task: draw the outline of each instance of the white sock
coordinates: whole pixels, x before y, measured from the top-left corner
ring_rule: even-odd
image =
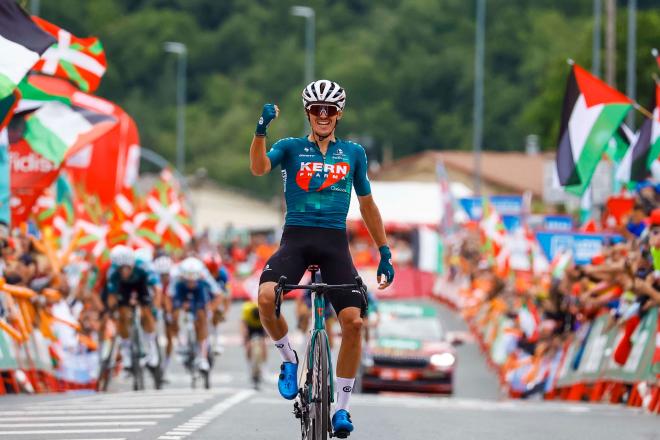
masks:
[[[149,350],[155,351],[157,349],[156,338],[157,337],[156,332],[147,333],[145,332],[144,334]]]
[[[335,411],[342,409],[348,411],[349,411],[349,400],[354,386],[355,378],[348,378],[336,377],[337,401],[336,400]]]
[[[296,356],[294,351],[291,346],[287,334],[284,337],[274,342],[275,347],[277,348],[281,355],[284,362],[297,363]]]

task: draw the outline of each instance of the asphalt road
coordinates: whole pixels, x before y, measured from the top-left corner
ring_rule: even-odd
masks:
[[[235,305],[225,328],[225,351],[218,359],[214,372],[212,390],[190,390],[189,379],[180,367],[173,368],[170,374],[170,385],[163,391],[130,392],[128,379],[118,379],[108,394],[77,394],[4,397],[0,399],[0,439],[69,440],[141,440],[234,439],[297,438],[299,434],[297,422],[291,414],[291,403],[280,398],[274,387],[279,362],[275,352],[270,351],[264,390],[256,392],[251,388],[238,333],[239,306]],[[475,345],[469,343],[460,347],[455,396],[448,398],[414,395],[357,395],[352,397],[351,414],[357,430],[350,438],[375,439],[523,439],[527,440],[544,439],[562,440],[593,439],[660,440],[660,419],[635,410],[608,406],[506,400],[501,398],[495,376],[488,371]],[[465,331],[461,321],[445,310],[441,312],[447,330]],[[302,335],[296,337],[302,350]],[[290,315],[292,309],[287,306],[285,313]]]

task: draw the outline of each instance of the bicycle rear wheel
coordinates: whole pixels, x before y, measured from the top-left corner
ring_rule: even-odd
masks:
[[[310,404],[310,411],[312,434],[311,439],[316,440],[327,440],[329,431],[329,401],[330,403],[328,360],[327,343],[327,335],[322,330],[316,333],[313,351],[312,365],[310,365],[311,375],[312,398]]]

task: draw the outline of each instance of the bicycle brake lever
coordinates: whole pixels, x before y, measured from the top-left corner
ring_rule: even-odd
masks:
[[[281,276],[275,289],[275,313],[277,318],[279,319],[281,312],[281,307],[283,291],[287,280],[285,276]]]
[[[360,276],[356,276],[355,278],[357,286],[360,292],[362,304],[360,317],[363,318],[368,315],[368,303],[367,290]]]

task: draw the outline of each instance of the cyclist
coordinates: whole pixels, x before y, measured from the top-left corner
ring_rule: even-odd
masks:
[[[344,110],[346,93],[338,83],[327,80],[318,80],[307,85],[302,92],[303,104],[311,129],[307,137],[281,139],[266,153],[266,128],[279,114],[279,108],[273,104],[264,105],[250,148],[250,168],[253,175],[262,176],[281,164],[287,209],[285,225],[279,249],[268,261],[261,275],[258,301],[261,320],[283,359],[278,385],[279,393],[286,399],[294,399],[297,393],[297,354],[289,343],[287,323],[283,317],[275,318],[275,288],[280,277],[285,276],[294,282],[300,280],[310,263],[319,265],[326,284],[352,284],[356,273],[349,250],[346,229],[346,220],[352,187],[356,190],[363,219],[380,252],[380,263],[376,274],[382,290],[393,281],[394,271],[391,261],[391,255],[379,210],[373,199],[367,174],[367,160],[365,150],[359,144],[335,138],[335,130]],[[336,370],[337,406],[331,421],[335,432],[347,435],[354,429],[349,413],[349,399],[360,362],[363,320],[361,316],[362,300],[360,294],[349,292],[330,292],[329,298],[337,314],[343,335]]]
[[[122,245],[113,246],[110,255],[111,263],[106,284],[108,305],[111,310],[118,308],[119,315],[118,326],[118,332],[120,336],[120,349],[124,366],[128,370],[131,366],[131,342],[129,338],[130,334],[131,316],[130,298],[133,293],[137,293],[137,300],[141,310],[141,322],[146,342],[147,357],[146,362],[149,367],[156,368],[159,362],[159,356],[156,338],[156,324],[152,309],[152,288],[159,286],[158,281],[136,260],[134,251],[129,247]]]
[[[173,324],[172,315],[172,300],[170,296],[162,294],[161,308],[164,312],[164,316],[166,339],[165,357],[162,366],[163,381],[170,362],[174,344],[174,339],[177,335]],[[155,272],[159,277],[163,292],[168,292],[170,288],[172,267],[175,265],[173,261],[168,255],[161,255],[153,261],[153,268]]]
[[[208,359],[208,317],[210,309],[209,304],[212,299],[212,288],[204,277],[206,271],[203,263],[195,257],[188,257],[180,263],[179,268],[180,279],[176,283],[174,287],[174,295],[172,299],[173,314],[172,320],[178,335],[178,316],[181,308],[192,311],[195,318],[195,331],[198,345],[196,355],[195,364],[197,368],[203,371],[207,371],[211,368]]]
[[[258,342],[261,346],[261,352],[263,356],[262,362],[265,362],[267,358],[267,353],[265,335],[266,337],[265,331],[260,319],[258,305],[255,300],[247,300],[243,305],[241,317],[241,331],[243,338],[247,361],[252,361],[251,342],[254,338],[258,338]]]
[[[211,322],[212,339],[214,352],[220,354],[224,351],[219,335],[219,326],[225,320],[225,316],[229,309],[231,300],[228,283],[229,279],[229,273],[222,263],[222,259],[219,253],[215,252],[208,252],[203,256],[203,261],[210,275],[215,281],[219,289],[220,294],[215,296],[212,307],[213,312]]]

